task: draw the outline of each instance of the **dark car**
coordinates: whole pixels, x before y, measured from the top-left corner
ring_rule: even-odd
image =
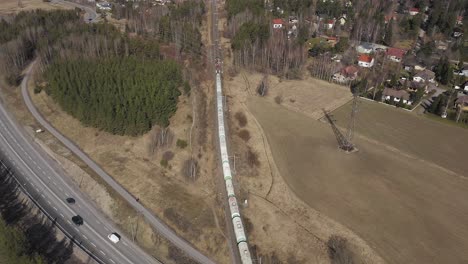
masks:
[[[75,203],[75,199],[70,197],[65,199],[67,200],[66,201],[70,204],[74,204]]]
[[[83,223],[83,218],[81,216],[77,215],[72,217],[72,221],[77,225],[82,225]]]

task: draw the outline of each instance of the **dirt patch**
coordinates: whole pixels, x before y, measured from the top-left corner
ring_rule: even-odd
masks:
[[[386,148],[359,137],[355,139],[360,151],[352,154],[347,154],[338,150],[336,141],[330,127],[325,123],[313,120],[303,115],[292,112],[273,103],[258,98],[249,102],[249,108],[260,123],[267,137],[276,164],[283,178],[294,193],[312,208],[347,227],[369,244],[387,263],[462,263],[467,261],[468,231],[465,227],[468,216],[468,203],[466,196],[468,189],[468,182],[424,161],[401,153],[401,150],[394,150]],[[372,260],[372,251],[368,247],[363,253],[367,263],[377,263],[378,259]],[[353,247],[357,246],[354,239],[350,239],[345,236]],[[415,141],[411,148],[423,148]],[[387,130],[388,137],[392,137],[391,130]],[[395,122],[388,127],[396,127]],[[316,231],[320,238],[321,231]]]

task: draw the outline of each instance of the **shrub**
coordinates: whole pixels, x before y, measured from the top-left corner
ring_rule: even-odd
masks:
[[[42,90],[42,88],[37,86],[34,88],[34,94],[39,94]]]
[[[276,96],[274,99],[274,100],[277,104],[281,104],[283,100],[284,99],[280,96]]]
[[[244,113],[240,112],[238,112],[235,114],[235,118],[237,119],[239,126],[240,127],[245,127],[247,123],[247,118]]]
[[[353,255],[348,246],[347,241],[345,238],[336,235],[332,235],[329,239],[327,243],[328,249],[329,247],[329,255],[332,264],[351,264],[355,263]]]
[[[163,158],[160,162],[160,165],[165,168],[168,166],[168,161],[167,160]]]
[[[186,148],[188,144],[187,141],[181,139],[177,139],[176,146],[182,149]]]
[[[245,142],[249,141],[250,137],[250,134],[248,130],[244,129],[242,129],[242,130],[238,132],[239,137],[243,139]]]

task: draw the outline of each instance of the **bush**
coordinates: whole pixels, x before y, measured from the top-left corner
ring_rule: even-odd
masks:
[[[250,137],[250,134],[248,130],[244,129],[238,132],[239,137],[243,139],[245,142],[249,141]]]
[[[329,249],[329,255],[332,264],[351,264],[355,263],[353,255],[348,246],[347,241],[345,238],[336,235],[332,235],[329,239],[327,243],[327,245]]]
[[[160,165],[165,168],[168,166],[168,161],[167,160],[163,158],[160,162]]]
[[[37,86],[34,88],[34,94],[39,94],[42,90],[42,88]]]
[[[247,118],[244,113],[241,112],[237,112],[235,115],[236,120],[237,118],[238,123],[241,128],[246,126],[247,122]]]
[[[171,161],[173,159],[174,155],[175,154],[171,151],[167,151],[163,153],[163,159],[169,161]]]
[[[274,99],[274,100],[277,104],[281,104],[283,100],[284,99],[280,96],[276,96]]]
[[[186,148],[188,144],[187,141],[181,139],[177,139],[176,146],[182,149]]]

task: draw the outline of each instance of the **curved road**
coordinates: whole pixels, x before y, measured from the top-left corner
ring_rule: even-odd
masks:
[[[146,218],[147,221],[156,231],[167,239],[184,252],[188,256],[200,263],[207,264],[214,264],[215,262],[210,259],[199,251],[192,245],[184,239],[178,236],[174,231],[142,205],[126,190],[118,183],[97,164],[90,158],[78,147],[70,140],[64,136],[50,124],[45,120],[35,107],[31,99],[27,88],[27,84],[34,65],[34,62],[28,69],[21,84],[21,90],[25,103],[29,110],[37,121],[71,151],[90,167],[94,171],[111,187],[118,193],[137,211]]]
[[[3,162],[9,164],[15,171],[14,177],[30,195],[55,221],[62,228],[80,244],[103,263],[112,264],[147,264],[160,263],[143,251],[129,239],[123,236],[117,244],[112,243],[107,237],[110,233],[116,232],[122,234],[112,223],[109,219],[96,209],[94,204],[78,190],[76,186],[65,174],[49,156],[34,142],[34,138],[24,132],[8,114],[3,105],[0,103],[0,151],[5,159]],[[72,223],[71,218],[76,215],[82,216],[85,224],[78,226]],[[75,199],[75,204],[70,204],[65,201],[70,197]]]

